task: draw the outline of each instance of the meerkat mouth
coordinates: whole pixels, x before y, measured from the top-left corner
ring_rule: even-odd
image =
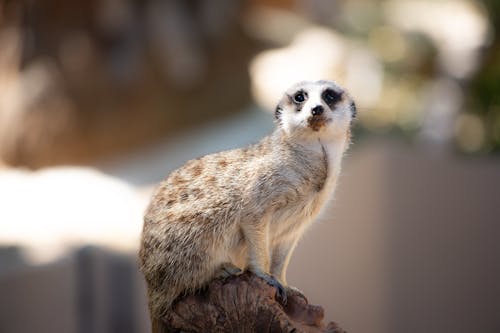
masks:
[[[327,125],[332,120],[325,117],[321,117],[313,116],[311,117],[309,117],[307,121],[308,122],[308,126],[314,131],[316,132]]]

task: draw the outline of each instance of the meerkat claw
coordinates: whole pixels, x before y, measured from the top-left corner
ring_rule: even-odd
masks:
[[[304,299],[306,302],[307,304],[308,300],[307,299],[302,292],[302,291],[295,287],[291,286],[287,286],[286,288],[287,292],[288,295],[292,296],[298,296]]]
[[[271,275],[265,274],[266,273],[261,273],[259,274],[255,274],[261,278],[276,289],[276,293],[277,299],[281,302],[283,306],[285,306],[287,302],[287,290],[276,278]]]
[[[223,264],[222,264],[218,272],[216,273],[215,278],[219,278],[224,279],[232,276],[236,276],[242,274],[242,270],[236,266],[231,263],[225,263]]]
[[[276,285],[272,285],[276,288],[277,292],[277,296],[279,300],[281,300],[282,305],[285,306],[286,306],[287,302],[287,291],[285,287],[280,283],[275,280],[277,283]]]

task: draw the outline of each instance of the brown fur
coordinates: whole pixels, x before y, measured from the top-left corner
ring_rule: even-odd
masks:
[[[308,120],[308,124],[309,126],[312,130],[317,132],[318,131],[328,123],[328,120],[323,117],[310,117]]]

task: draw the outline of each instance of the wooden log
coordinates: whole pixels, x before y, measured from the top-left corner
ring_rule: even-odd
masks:
[[[212,281],[206,288],[194,294],[185,296],[178,300],[163,319],[162,328],[154,327],[154,332],[277,332],[315,332],[346,333],[333,322],[324,325],[324,311],[322,307],[309,304],[307,299],[298,292],[289,292],[285,306],[276,299],[276,290],[260,278],[249,272],[240,275]]]

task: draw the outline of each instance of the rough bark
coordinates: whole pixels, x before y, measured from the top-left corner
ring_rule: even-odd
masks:
[[[276,290],[261,279],[247,272],[241,275],[221,280],[215,280],[205,289],[195,294],[186,296],[177,301],[173,308],[163,319],[164,331],[169,332],[304,332],[315,332],[346,333],[333,322],[325,325],[323,321],[324,311],[322,307],[308,304],[307,298],[297,292],[289,292],[286,305],[282,305],[276,298]]]

